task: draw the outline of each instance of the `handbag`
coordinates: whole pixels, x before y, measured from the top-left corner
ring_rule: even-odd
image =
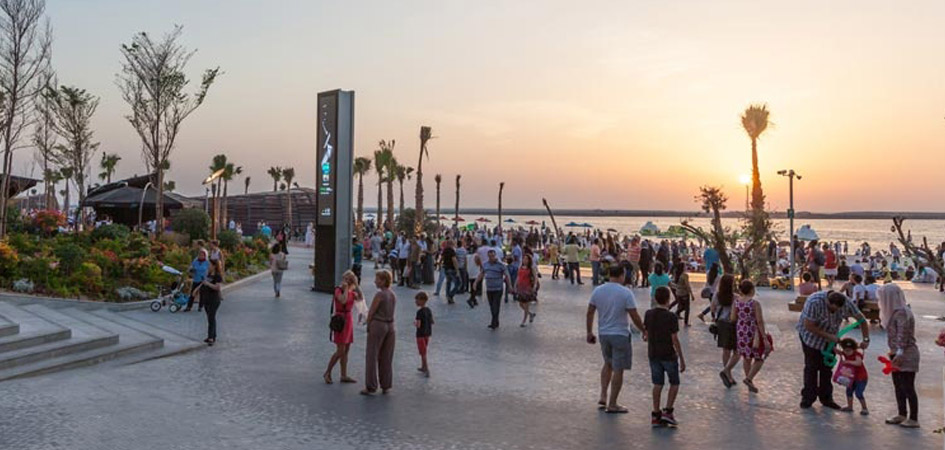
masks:
[[[276,260],[276,266],[277,270],[284,271],[288,269],[288,261],[284,254],[280,254],[280,255]]]
[[[340,333],[344,330],[347,323],[347,319],[346,315],[348,311],[346,309],[339,313],[334,312],[334,299],[332,299],[331,312],[331,317],[329,325],[330,330],[335,333]],[[336,296],[342,293],[341,287],[337,287],[335,293]]]
[[[700,297],[703,299],[711,299],[712,295],[712,291],[711,287],[707,286],[702,289],[700,293]]]
[[[855,371],[854,367],[842,361],[838,366],[832,378],[833,382],[846,387],[850,387],[853,383],[855,378]]]

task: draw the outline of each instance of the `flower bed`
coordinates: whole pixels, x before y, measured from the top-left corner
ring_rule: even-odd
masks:
[[[49,225],[51,219],[43,215],[43,226],[11,233],[0,243],[0,288],[13,290],[23,293],[114,302],[137,300],[146,295],[152,298],[171,285],[175,277],[161,270],[164,264],[186,273],[198,250],[196,246],[184,246],[177,243],[179,237],[170,236],[162,240],[151,239],[143,235],[132,233],[121,225],[111,225],[88,232],[68,234],[55,232],[56,227]],[[224,249],[226,282],[230,282],[266,270],[268,260],[268,245],[263,239],[229,241]]]

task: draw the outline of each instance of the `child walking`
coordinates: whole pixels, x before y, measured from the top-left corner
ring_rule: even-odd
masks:
[[[674,416],[674,405],[678,392],[680,381],[679,374],[685,371],[685,362],[677,334],[679,330],[678,317],[670,311],[668,307],[671,294],[669,288],[665,286],[659,286],[654,293],[656,307],[647,311],[644,320],[645,333],[648,344],[648,355],[651,372],[653,404],[651,423],[652,427],[676,426],[677,422]],[[670,387],[667,398],[666,407],[661,410],[661,393],[667,377],[669,378]]]
[[[864,393],[868,380],[868,373],[865,367],[863,358],[863,354],[859,349],[859,344],[853,339],[849,338],[845,338],[840,341],[840,347],[843,360],[841,364],[849,367],[853,369],[853,377],[846,389],[847,401],[847,406],[841,410],[847,412],[853,412],[853,398],[855,394],[861,406],[861,415],[870,415],[865,398]]]
[[[421,360],[421,367],[417,370],[423,373],[426,377],[430,376],[427,358],[427,351],[432,331],[432,326],[434,323],[432,312],[426,305],[429,296],[423,291],[416,294],[415,299],[418,310],[415,318],[416,336],[417,345]]]

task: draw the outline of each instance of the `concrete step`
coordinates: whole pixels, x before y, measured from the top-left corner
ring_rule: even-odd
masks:
[[[18,307],[19,309],[32,314],[47,322],[71,331],[70,338],[18,349],[0,354],[0,370],[8,369],[62,356],[73,354],[117,344],[119,340],[118,334],[110,332],[42,305],[35,304]]]
[[[1,313],[0,315],[0,337],[14,335],[19,333],[19,324],[18,324],[6,319]]]
[[[60,328],[47,330],[26,332],[0,338],[0,354],[8,352],[31,347],[68,339],[71,337],[71,330]]]
[[[0,381],[39,375],[93,365],[139,353],[144,353],[158,349],[161,344],[161,340],[137,341],[131,343],[117,344],[117,335],[114,344],[40,361],[30,364],[22,365],[5,370],[0,370]]]
[[[164,340],[162,347],[128,356],[114,362],[118,364],[132,364],[165,357],[203,348],[207,345],[176,333],[132,318],[124,314],[105,309],[98,309],[90,313],[126,327]]]

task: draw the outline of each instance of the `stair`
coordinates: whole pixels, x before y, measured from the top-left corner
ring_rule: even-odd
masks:
[[[32,376],[111,361],[117,364],[129,364],[172,355],[203,347],[199,342],[102,308],[90,310],[86,304],[82,308],[70,306],[55,308],[40,303],[20,305],[0,301],[0,381],[23,377]]]

